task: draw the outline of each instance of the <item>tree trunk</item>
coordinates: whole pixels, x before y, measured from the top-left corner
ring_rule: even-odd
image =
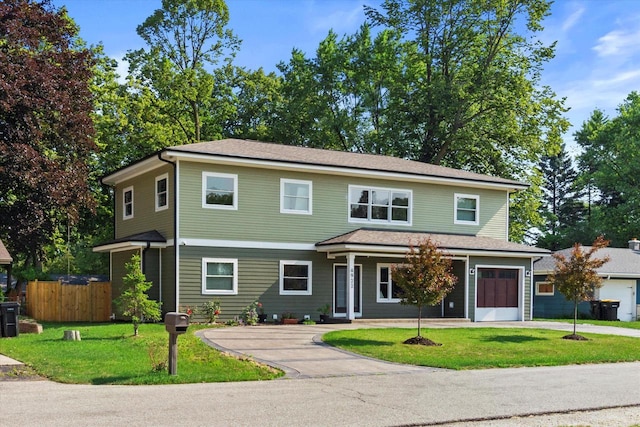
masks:
[[[573,330],[573,334],[576,335],[576,331],[577,315],[578,300],[576,299],[574,299],[574,319]]]
[[[417,336],[420,337],[421,335],[421,306],[418,306],[418,331]]]

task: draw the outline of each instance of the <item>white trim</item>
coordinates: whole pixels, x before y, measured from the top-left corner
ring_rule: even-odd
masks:
[[[157,176],[155,179],[154,191],[155,209],[156,212],[167,210],[169,206],[169,182],[168,173],[164,173],[164,174]],[[165,206],[159,206],[158,191],[158,182],[164,179],[166,180],[165,201]]]
[[[388,281],[389,279],[388,287],[389,295],[391,295],[393,287],[392,284],[392,266],[396,264],[386,263],[376,263],[376,303],[381,303],[385,304],[390,303],[399,303],[402,299],[389,297],[390,298],[380,298],[380,282],[381,276],[380,272],[381,268],[388,268]]]
[[[317,251],[327,253],[330,257],[343,256],[348,252],[352,252],[362,256],[370,256],[373,254],[382,254],[390,256],[394,256],[398,255],[405,256],[409,249],[408,246],[386,246],[382,245],[342,244],[324,245],[317,247]],[[499,251],[468,250],[466,249],[454,249],[442,248],[448,255],[457,256],[490,256],[510,258],[511,257],[524,258],[532,256],[544,256],[541,254],[526,252]]]
[[[332,269],[333,273],[332,280],[332,308],[333,316],[337,318],[347,318],[349,311],[347,307],[347,313],[336,313],[335,309],[336,291],[336,267],[345,267],[347,275],[347,281],[346,286],[349,287],[349,268],[348,263],[334,263]],[[354,317],[362,317],[363,302],[363,277],[364,273],[362,264],[356,264],[355,261],[356,255],[354,254],[354,280],[355,278],[355,270],[356,266],[360,270],[358,285],[360,290],[359,295],[359,307],[360,311],[353,311]]]
[[[480,195],[474,195],[458,193],[454,193],[454,224],[461,225],[479,225],[480,209]],[[462,220],[458,219],[458,199],[473,199],[476,201],[475,216],[475,221]]]
[[[545,280],[543,281],[536,281],[535,284],[535,296],[554,296],[555,294],[555,287],[556,286],[552,285],[553,289],[552,292],[540,292],[539,289],[539,285],[542,284],[547,284],[548,286],[549,282]]]
[[[354,185],[348,185],[347,204],[347,218],[349,223],[368,224],[381,224],[407,226],[411,226],[412,224],[413,202],[413,191],[408,189],[393,188],[372,186]],[[368,207],[367,218],[351,218],[351,207],[352,203],[351,198],[351,194],[354,189],[369,190],[369,197],[372,197],[372,191],[389,191],[389,219],[385,220],[373,219],[371,217],[371,212],[372,200],[369,200],[367,205]],[[408,193],[409,197],[409,202],[407,208],[407,221],[397,221],[392,220],[392,214],[393,208],[392,201],[394,192],[399,193]],[[401,206],[398,208],[405,208]]]
[[[238,210],[238,174],[230,174],[213,172],[203,171],[202,174],[202,207],[206,209]],[[211,177],[233,179],[233,201],[232,205],[209,204],[206,202],[207,188],[207,178]]]
[[[298,180],[294,179],[280,178],[280,213],[287,214],[312,215],[313,209],[312,210],[313,202],[313,185],[312,181],[306,180]],[[285,201],[285,188],[286,184],[292,184],[307,185],[309,194],[308,199],[308,209],[306,210],[286,209],[284,199]]]
[[[470,258],[467,254],[464,264],[464,279],[465,283],[464,310],[465,319],[469,319],[469,270]]]
[[[207,239],[201,239],[181,238],[178,242],[179,246],[212,247],[242,248],[247,249],[270,249],[293,250],[316,250],[315,244],[311,243],[270,242],[256,241],[225,240]]]
[[[124,188],[122,192],[122,220],[126,220],[134,218],[134,188],[133,186],[129,186],[125,188]],[[126,215],[126,211],[127,211],[126,207],[125,196],[127,192],[131,191],[129,192],[131,192],[131,213],[130,215]]]
[[[290,260],[280,260],[279,266],[279,295],[312,295],[312,261]],[[293,290],[284,290],[284,269],[285,265],[306,265],[308,269],[307,270],[307,289],[303,291]]]
[[[238,291],[238,260],[229,258],[202,258],[201,269],[202,280],[201,283],[201,291],[202,295],[237,295]],[[207,269],[206,268],[208,263],[231,264],[233,265],[232,290],[210,290],[206,288]]]

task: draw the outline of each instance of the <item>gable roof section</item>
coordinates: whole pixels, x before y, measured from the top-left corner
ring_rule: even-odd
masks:
[[[156,230],[153,230],[124,237],[113,240],[94,247],[92,252],[106,252],[150,247],[151,248],[164,248],[168,246],[167,241],[161,233]]]
[[[13,260],[11,256],[1,240],[0,241],[0,265],[6,265],[10,264],[14,261]]]
[[[317,250],[321,252],[333,253],[356,252],[374,252],[379,253],[383,252],[405,254],[411,244],[416,244],[428,238],[444,251],[454,255],[531,256],[545,256],[550,254],[548,250],[492,238],[472,235],[386,230],[367,228],[362,228],[326,240],[316,244]]]
[[[620,278],[640,278],[640,252],[632,250],[628,248],[613,248],[607,247],[599,250],[593,255],[598,258],[609,256],[610,260],[597,270],[599,275],[604,276],[610,276]],[[552,256],[534,262],[534,270],[535,274],[549,274],[555,269],[555,260]],[[572,247],[554,252],[562,254],[568,258],[571,256]],[[590,250],[592,246],[583,246],[582,249],[586,251]]]
[[[235,139],[225,139],[216,141],[204,142],[170,147],[149,157],[103,177],[103,183],[110,185],[135,176],[136,170],[154,167],[166,164],[159,159],[172,161],[178,159],[208,161],[231,164],[284,169],[294,169],[339,174],[373,174],[382,179],[386,173],[395,179],[403,180],[412,177],[419,179],[462,184],[472,183],[482,187],[495,187],[513,190],[525,189],[529,185],[517,181],[388,156],[321,149]]]

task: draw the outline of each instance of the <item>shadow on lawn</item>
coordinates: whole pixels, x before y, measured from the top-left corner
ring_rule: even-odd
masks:
[[[547,338],[536,337],[525,335],[499,335],[495,335],[479,338],[479,341],[487,342],[510,343],[521,343],[537,341],[546,341]]]
[[[346,347],[350,346],[354,347],[363,346],[375,346],[379,347],[386,346],[392,346],[397,343],[389,341],[382,341],[366,339],[342,338],[337,338],[326,341],[326,344],[334,346],[342,347],[342,346]]]

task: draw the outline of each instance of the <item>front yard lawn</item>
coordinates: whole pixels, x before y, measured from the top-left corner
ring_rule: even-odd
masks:
[[[595,320],[590,319],[582,320],[578,319],[577,322],[578,325],[583,324],[589,324],[601,326],[608,326],[624,328],[633,329],[640,329],[640,321],[617,321]],[[573,324],[573,319],[545,319],[542,318],[533,320],[540,321],[547,321]],[[578,331],[579,333],[579,326]]]
[[[0,353],[23,362],[40,375],[55,381],[67,383],[114,384],[164,384],[264,380],[272,379],[282,375],[280,371],[248,361],[227,356],[208,346],[193,334],[196,330],[211,326],[190,325],[187,333],[178,337],[177,376],[169,376],[167,370],[154,371],[152,359],[159,363],[168,360],[168,335],[163,324],[141,324],[138,337],[133,337],[133,325],[126,323],[103,324],[53,323],[43,323],[43,334],[21,334],[17,337],[0,339]],[[80,330],[81,341],[63,341],[64,330]]]
[[[387,328],[389,329],[366,329],[334,331],[323,335],[323,341],[327,344],[370,357],[400,363],[454,369],[458,370],[534,366],[542,366],[635,361],[640,360],[640,339],[617,336],[581,333],[590,341],[576,341],[561,339],[567,332],[550,330],[519,328],[465,328],[423,329],[421,335],[443,345],[438,346],[407,345],[402,342],[416,335],[416,329]]]

